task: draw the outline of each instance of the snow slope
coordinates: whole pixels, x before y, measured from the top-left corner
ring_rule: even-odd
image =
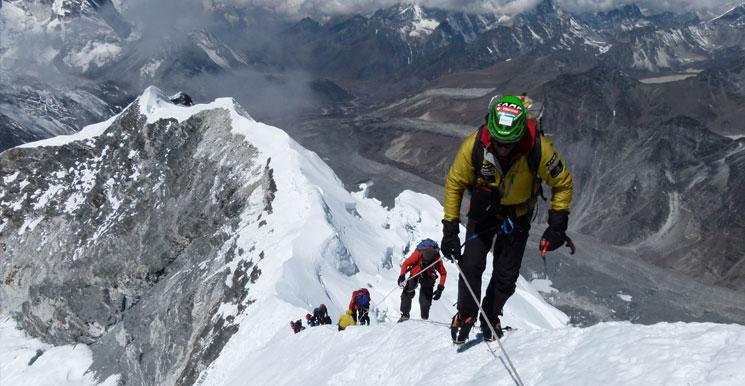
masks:
[[[745,327],[732,325],[668,323],[646,326],[615,322],[599,324],[589,328],[529,329],[510,332],[502,341],[525,385],[745,385],[745,373],[741,368],[745,347]],[[504,365],[494,359],[483,343],[458,354],[451,344],[447,327],[413,320],[405,323],[367,327],[354,326],[343,332],[321,327],[307,329],[296,335],[286,334],[263,348],[231,359],[236,361],[232,371],[207,378],[203,385],[244,385],[249,379],[251,384],[295,384],[304,383],[336,385],[515,385]]]
[[[330,168],[315,154],[303,148],[281,130],[255,121],[231,99],[223,98],[209,104],[186,107],[173,105],[158,89],[151,87],[137,100],[139,111],[151,122],[170,117],[181,121],[195,114],[219,109],[228,111],[234,140],[245,140],[256,148],[256,164],[271,167],[274,187],[257,190],[241,215],[242,223],[232,240],[219,248],[234,247],[259,256],[260,277],[249,285],[244,311],[238,304],[223,303],[214,317],[222,318],[239,327],[215,361],[200,374],[197,385],[294,384],[310,380],[312,384],[513,384],[506,370],[480,345],[458,355],[453,350],[445,324],[416,321],[396,325],[400,291],[396,285],[399,267],[417,241],[425,237],[439,239],[442,208],[435,198],[405,190],[390,209],[367,197],[364,184],[359,192],[349,193]],[[651,327],[612,322],[584,329],[565,326],[569,317],[547,304],[533,286],[520,277],[517,292],[506,304],[504,322],[519,329],[505,337],[504,343],[526,384],[628,384],[633,383],[670,384],[691,383],[744,384],[745,373],[738,369],[745,349],[745,326],[704,324],[660,324]],[[47,372],[56,374],[66,367],[74,377],[65,384],[89,385],[94,381],[79,371],[89,365],[91,352],[72,348],[43,348],[68,353],[69,361],[35,367],[27,365],[40,343],[24,337],[4,322],[1,326],[0,349],[3,358],[0,385],[10,384],[31,369],[39,378],[26,378],[26,385],[59,384],[44,377]],[[312,328],[294,336],[287,322],[299,319],[323,302],[335,320],[346,308],[352,291],[363,286],[370,289],[374,309],[372,327],[353,327],[341,333],[332,326]],[[447,323],[455,311],[457,269],[447,262],[448,278],[442,299],[434,303],[430,317],[433,322]],[[36,143],[30,146],[56,146],[105,134],[105,126],[93,125],[77,136]],[[230,278],[243,260],[236,259],[219,266],[205,262],[214,275],[225,275],[227,286],[234,285]],[[411,316],[418,317],[419,311],[415,300]],[[252,176],[246,176],[246,183],[255,183]]]
[[[85,345],[70,345],[54,347],[27,336],[20,330],[14,328],[15,323],[6,316],[0,316],[0,340],[3,348],[0,352],[0,385],[45,385],[66,386],[89,385],[113,386],[117,385],[118,377],[113,376],[98,384],[94,378],[94,374],[86,372],[92,361],[90,349]]]

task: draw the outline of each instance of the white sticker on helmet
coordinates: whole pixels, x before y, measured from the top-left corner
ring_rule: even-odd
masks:
[[[514,116],[505,114],[502,114],[499,119],[499,125],[512,126],[514,120]]]

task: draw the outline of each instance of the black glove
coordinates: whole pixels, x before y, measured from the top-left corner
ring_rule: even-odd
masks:
[[[402,285],[405,281],[405,275],[400,275],[398,278],[397,282],[399,287],[403,286]]]
[[[435,291],[432,298],[434,300],[439,300],[441,296],[445,286],[440,284]]]
[[[444,257],[451,260],[459,260],[461,257],[461,249],[460,240],[458,236],[459,230],[459,220],[454,220],[450,221],[446,220],[442,220],[443,226],[443,237],[440,246]]]
[[[549,210],[548,217],[548,223],[549,225],[544,232],[539,247],[542,252],[547,251],[552,251],[557,249],[564,245],[568,239],[566,233],[568,225],[568,219],[569,211],[559,211]]]

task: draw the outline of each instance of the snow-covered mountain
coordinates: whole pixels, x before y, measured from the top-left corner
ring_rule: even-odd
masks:
[[[451,348],[446,324],[455,310],[457,269],[446,263],[449,275],[443,299],[433,305],[431,323],[414,321],[396,325],[399,292],[395,283],[400,263],[422,237],[438,237],[442,207],[433,198],[406,190],[389,210],[367,196],[365,188],[350,194],[327,165],[280,130],[254,121],[231,98],[189,107],[172,104],[157,88],[150,88],[118,115],[70,136],[57,137],[7,151],[0,155],[0,241],[5,257],[0,263],[2,316],[0,383],[87,385],[232,385],[294,382],[309,377],[320,383],[399,384],[403,382],[428,383],[437,378],[451,384],[512,384],[512,377],[481,345],[460,355]],[[745,375],[739,371],[737,356],[745,347],[745,327],[733,325],[697,324],[663,324],[647,327],[618,323],[580,329],[566,326],[568,316],[548,305],[530,283],[520,278],[516,295],[506,304],[504,322],[518,329],[503,340],[526,384],[600,383],[625,384],[640,379],[671,383],[686,382],[742,383]],[[317,326],[293,336],[287,321],[299,319],[313,307],[325,302],[335,319],[345,308],[352,290],[365,286],[371,291],[375,314],[372,327],[354,327],[344,332]],[[412,353],[418,353],[416,368],[409,372]],[[33,340],[13,328],[14,320]]]
[[[110,0],[92,0],[16,1],[6,1],[0,12],[3,24],[0,28],[4,36],[2,44],[4,70],[11,66],[29,65],[57,67],[78,74],[92,73],[116,60],[130,36],[131,28]]]
[[[538,1],[535,8],[516,15],[478,14],[423,8],[414,4],[403,4],[380,10],[369,16],[357,15],[334,18],[322,24],[306,18],[286,33],[291,41],[300,40],[305,44],[299,51],[303,60],[328,75],[361,79],[388,79],[392,77],[410,82],[410,78],[434,79],[450,72],[484,68],[518,56],[545,57],[559,52],[579,51],[586,60],[600,59],[630,70],[650,72],[679,70],[711,59],[716,51],[725,47],[741,45],[742,25],[737,23],[737,7],[717,20],[701,20],[694,14],[657,13],[645,14],[637,5],[627,5],[611,11],[592,14],[574,14],[564,11],[551,0]]]

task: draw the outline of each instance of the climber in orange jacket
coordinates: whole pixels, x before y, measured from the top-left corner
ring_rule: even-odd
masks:
[[[414,296],[417,285],[421,284],[419,299],[421,318],[427,320],[429,316],[429,311],[431,306],[432,300],[439,300],[443,292],[447,274],[439,252],[438,244],[429,238],[421,241],[412,254],[403,263],[398,280],[399,287],[405,283],[401,296],[401,318],[398,322],[408,320],[410,316],[411,302]],[[439,283],[436,290],[433,289],[439,272]],[[406,272],[410,273],[409,279],[406,281]]]

